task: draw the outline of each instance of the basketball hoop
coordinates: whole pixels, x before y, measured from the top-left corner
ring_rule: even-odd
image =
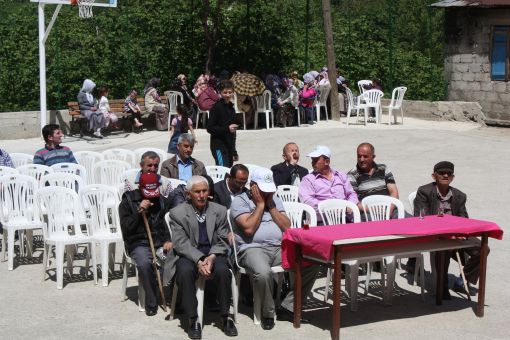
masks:
[[[74,5],[78,5],[79,11],[79,16],[82,18],[89,18],[93,16],[92,6],[95,0],[71,0],[71,4]]]

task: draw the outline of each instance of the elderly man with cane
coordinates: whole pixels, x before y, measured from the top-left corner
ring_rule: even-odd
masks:
[[[142,169],[138,182],[140,187],[135,190],[125,192],[119,207],[119,212],[122,232],[127,252],[136,264],[139,275],[139,279],[146,293],[145,311],[147,316],[155,316],[158,308],[156,286],[158,282],[163,307],[166,311],[166,305],[159,275],[159,271],[155,264],[155,253],[157,252],[159,257],[164,259],[165,255],[172,247],[169,231],[164,222],[164,215],[169,209],[169,202],[159,193],[160,179],[156,172],[159,165],[159,156],[153,152],[146,152],[142,156],[140,165]]]

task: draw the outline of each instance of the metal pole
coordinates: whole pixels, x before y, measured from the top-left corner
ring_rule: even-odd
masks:
[[[305,28],[305,68],[304,72],[307,72],[309,69],[309,24],[310,4],[310,0],[306,0],[306,7]]]
[[[38,6],[38,16],[39,38],[39,57],[40,79],[40,120],[41,128],[46,125],[46,114],[47,110],[46,95],[46,69],[45,46],[45,22],[44,3],[40,2]]]

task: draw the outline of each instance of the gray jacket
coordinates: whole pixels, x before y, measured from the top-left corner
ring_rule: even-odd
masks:
[[[80,91],[77,97],[78,102],[80,111],[90,110],[95,107],[97,107],[97,101],[94,97],[92,103],[90,103],[87,97],[86,92]]]
[[[170,225],[172,234],[173,250],[168,256],[165,262],[164,275],[163,279],[166,285],[172,279],[175,273],[175,266],[178,258],[182,256],[196,263],[205,255],[197,249],[199,240],[199,227],[194,208],[189,202],[185,202],[170,210]],[[206,224],[208,237],[211,247],[209,254],[222,255],[228,256],[230,248],[228,240],[228,236],[229,228],[227,220],[227,208],[213,202],[209,202],[206,211]]]
[[[427,215],[435,215],[438,211],[440,202],[437,194],[436,183],[432,182],[418,188],[416,197],[414,201],[414,216],[419,216],[419,212],[421,208],[425,209]],[[468,218],[468,213],[465,205],[467,198],[466,194],[453,187],[449,187],[452,191],[452,199],[451,203],[452,215]]]

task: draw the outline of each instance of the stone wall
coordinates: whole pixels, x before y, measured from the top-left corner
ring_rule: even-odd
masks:
[[[500,81],[492,81],[490,75],[490,61],[491,35],[492,25],[510,25],[510,9],[458,8],[446,10],[445,23],[446,50],[445,61],[445,77],[448,84],[448,100],[455,101],[477,101],[485,114],[487,123],[493,123],[510,125],[510,82]]]
[[[26,111],[24,112],[0,112],[0,140],[9,139],[19,139],[36,137],[41,135],[40,120],[39,111]],[[60,125],[62,130],[67,134],[69,131],[69,124],[70,118],[68,114],[68,110],[59,110],[55,111],[47,111],[47,123],[55,123]]]

